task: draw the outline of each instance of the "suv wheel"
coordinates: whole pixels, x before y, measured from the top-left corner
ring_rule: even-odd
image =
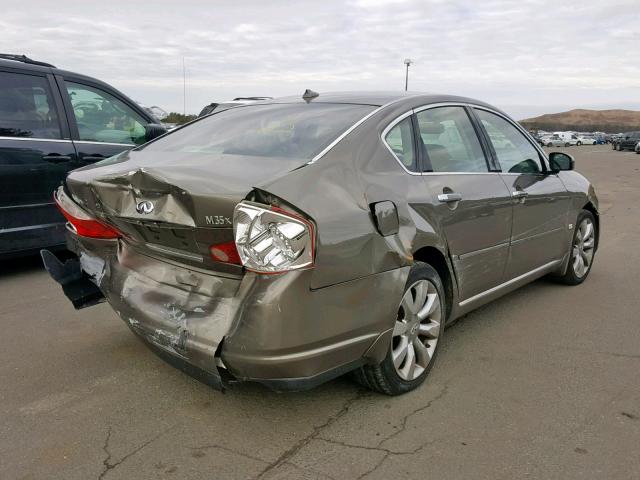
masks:
[[[428,263],[415,262],[409,274],[404,294],[399,306],[390,346],[385,358],[379,365],[363,366],[355,372],[356,381],[375,391],[389,395],[399,395],[410,391],[422,384],[433,365],[443,333],[446,308],[443,285],[438,274]]]
[[[596,241],[597,235],[595,219],[592,213],[586,210],[582,210],[578,217],[573,237],[571,254],[569,264],[566,272],[560,279],[561,282],[570,285],[577,285],[583,282],[589,274],[594,260]]]

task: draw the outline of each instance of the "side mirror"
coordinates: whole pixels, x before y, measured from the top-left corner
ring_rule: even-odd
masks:
[[[164,125],[158,124],[152,124],[154,123],[145,125],[145,141],[149,141],[158,137],[168,132]]]
[[[552,173],[557,173],[561,171],[566,171],[573,170],[575,166],[575,162],[574,158],[570,155],[562,152],[551,152],[549,155],[549,161]]]

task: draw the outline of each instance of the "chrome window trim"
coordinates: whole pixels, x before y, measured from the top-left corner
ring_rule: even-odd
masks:
[[[121,146],[125,146],[133,148],[140,145],[134,144],[117,143],[111,142],[90,141],[74,140],[74,143],[83,144],[87,144],[106,145]]]
[[[415,175],[419,176],[422,175],[422,172],[415,172],[407,168],[397,156],[393,150],[386,141],[386,137],[388,134],[395,126],[408,117],[410,117],[414,113],[413,109],[395,118],[381,133],[381,139],[385,147],[386,147],[402,168],[403,170],[411,175]],[[417,152],[414,153],[417,155]]]
[[[324,156],[327,153],[344,138],[356,128],[363,123],[369,118],[386,106],[380,106],[372,111],[364,117],[359,120],[334,140],[319,153],[312,158],[306,165],[310,165],[314,163]]]
[[[51,139],[35,137],[36,138],[28,137],[18,137],[4,136],[0,136],[0,140],[9,140],[28,141],[47,142],[68,143],[72,143],[72,140],[68,139]]]
[[[324,156],[327,153],[349,134],[359,126],[371,117],[382,110],[391,105],[395,103],[405,99],[405,97],[400,97],[389,102],[383,105],[376,108],[368,114],[356,122],[333,141],[319,153],[312,158],[306,165],[310,165],[314,163]]]
[[[480,109],[497,115],[516,127],[517,130],[524,134],[526,138],[542,156],[545,168],[550,172],[550,168],[548,162],[548,158],[545,153],[531,138],[529,134],[519,125],[502,113],[492,108],[472,103],[464,102],[439,102],[413,108],[393,119],[382,132],[380,136],[382,142],[399,164],[403,170],[411,175],[421,176],[422,175],[482,175],[490,174],[513,175],[522,175],[522,173],[514,173],[498,171],[476,172],[415,172],[408,170],[395,154],[385,140],[386,135],[395,125],[408,116],[429,109],[448,106],[467,107],[474,109]]]
[[[477,105],[463,102],[439,102],[413,108],[409,111],[395,118],[383,131],[380,137],[383,143],[403,169],[406,172],[412,175],[420,176],[425,175],[435,176],[442,175],[477,175],[498,174],[502,172],[489,171],[485,172],[413,172],[407,169],[398,158],[387,143],[385,137],[389,130],[393,128],[396,124],[402,120],[407,116],[418,113],[425,110],[442,107],[469,107],[473,108]],[[480,143],[480,138],[477,139]]]

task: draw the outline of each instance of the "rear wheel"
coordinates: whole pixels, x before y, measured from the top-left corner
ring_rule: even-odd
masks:
[[[566,142],[564,146],[567,147],[571,146],[570,145],[570,143]]]
[[[579,140],[576,145],[579,146],[583,145],[582,144],[581,140],[580,142]]]
[[[424,381],[434,362],[444,329],[445,311],[445,299],[442,283],[437,272],[430,265],[416,261],[409,274],[404,294],[400,303],[389,349],[385,358],[380,364],[362,367],[355,372],[356,381],[373,390],[389,395],[397,395],[408,392],[416,388]]]
[[[595,218],[591,212],[584,210],[579,214],[574,233],[570,260],[565,274],[560,279],[563,283],[571,285],[577,285],[583,282],[589,274],[594,259],[597,235]]]

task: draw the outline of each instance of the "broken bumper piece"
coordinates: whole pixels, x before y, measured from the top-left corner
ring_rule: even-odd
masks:
[[[105,301],[105,297],[100,290],[91,280],[89,276],[81,269],[80,260],[76,258],[67,259],[64,263],[48,250],[41,250],[40,252],[45,268],[52,278],[62,286],[63,291],[67,297],[72,303],[75,309],[80,309],[92,306]]]

